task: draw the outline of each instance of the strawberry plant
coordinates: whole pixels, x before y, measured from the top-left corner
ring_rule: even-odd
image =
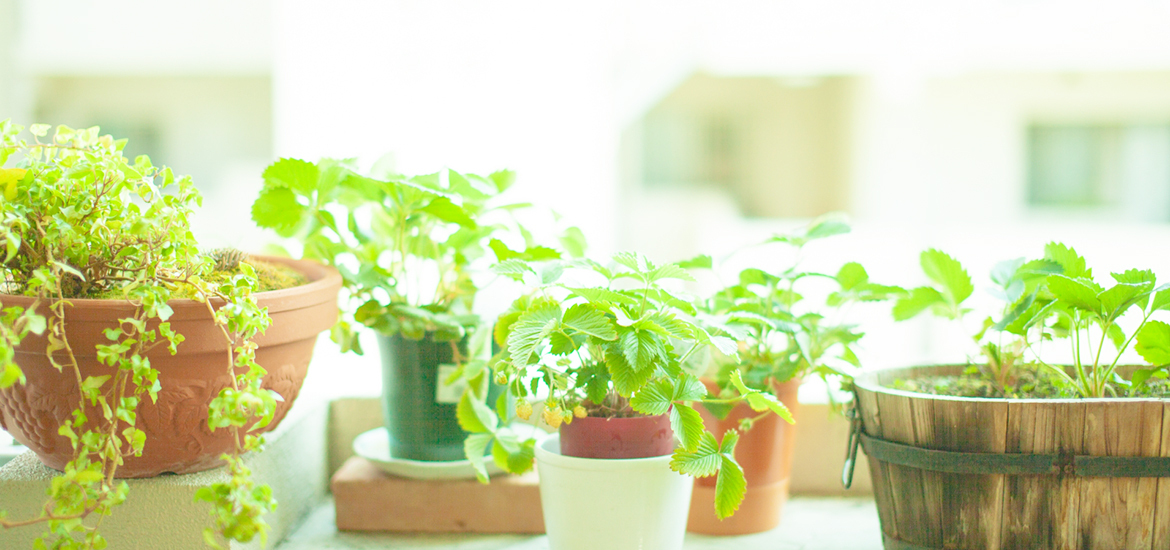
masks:
[[[532,289],[497,320],[494,337],[501,349],[487,366],[468,367],[462,375],[473,379],[490,366],[493,377],[518,399],[515,410],[488,406],[473,386],[458,404],[459,421],[470,434],[465,443],[466,454],[487,481],[482,465],[485,450],[490,449],[493,460],[504,469],[518,473],[531,468],[535,441],[503,421],[513,414],[526,419],[533,411],[526,397],[543,395],[543,420],[554,429],[584,416],[605,417],[668,415],[679,444],[670,461],[671,469],[697,477],[718,476],[716,511],[721,518],[733,514],[743,499],[745,485],[742,471],[734,458],[737,433],[713,434],[706,431],[694,404],[748,402],[753,408],[791,420],[787,409],[771,395],[746,387],[735,372],[730,373],[739,393],[723,399],[710,398],[695,374],[705,367],[707,351],[713,347],[734,356],[737,345],[729,337],[701,326],[693,316],[697,313],[690,298],[673,286],[680,280],[691,280],[692,276],[677,264],[656,265],[640,255],[621,252],[609,266],[588,260],[531,262],[513,259],[495,265],[495,272],[530,285]]]
[[[1157,313],[1170,308],[1170,285],[1157,285],[1155,274],[1151,270],[1133,269],[1110,273],[1110,282],[1102,284],[1084,259],[1072,248],[1055,242],[1046,244],[1042,258],[1009,260],[997,264],[991,272],[992,292],[1002,303],[1000,310],[984,320],[974,338],[980,349],[982,358],[968,373],[993,384],[996,397],[1030,392],[1071,397],[1114,397],[1164,394],[1164,383],[1170,363],[1170,324],[1152,318]],[[893,311],[896,320],[908,319],[928,310],[947,319],[961,320],[972,311],[966,304],[974,289],[969,274],[955,258],[933,248],[920,254],[920,263],[931,284],[913,289],[895,304]],[[1132,349],[1149,363],[1126,378],[1119,370],[1125,354]],[[1036,384],[1052,388],[1048,393]]]

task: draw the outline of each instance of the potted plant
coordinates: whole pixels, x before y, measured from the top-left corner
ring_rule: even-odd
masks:
[[[693,403],[701,401],[731,403],[747,400],[756,410],[774,413],[791,421],[787,409],[770,395],[737,384],[739,396],[712,400],[693,372],[703,368],[707,348],[719,345],[724,353],[735,354],[735,342],[696,324],[689,299],[668,287],[670,280],[690,280],[690,274],[676,264],[657,266],[641,256],[621,252],[610,267],[589,261],[531,263],[512,259],[494,266],[498,273],[533,284],[534,292],[521,298],[496,323],[495,338],[502,350],[491,359],[492,376],[516,398],[515,411],[485,405],[480,388],[470,387],[458,406],[459,421],[469,433],[465,450],[486,483],[482,462],[487,448],[498,466],[516,473],[530,468],[535,457],[540,475],[542,506],[551,548],[681,548],[693,481],[678,473],[699,477],[717,475],[715,509],[720,516],[733,514],[744,494],[743,476],[733,456],[738,435],[733,431],[718,436],[706,431]],[[529,396],[541,396],[543,422],[560,433],[540,442],[500,420],[514,414],[525,419],[534,413]],[[730,375],[738,383],[738,371]]]
[[[797,390],[806,376],[817,375],[823,378],[850,379],[860,363],[853,349],[864,335],[858,326],[849,322],[848,312],[856,303],[883,301],[901,292],[900,288],[872,283],[865,268],[857,262],[844,263],[833,275],[804,269],[805,246],[815,241],[851,231],[842,215],[826,215],[788,234],[777,235],[760,244],[768,248],[785,247],[792,262],[774,273],[751,267],[739,271],[737,282],[723,287],[700,305],[705,321],[734,336],[738,343],[738,361],[726,356],[716,362],[715,377],[702,379],[714,396],[727,397],[739,394],[730,373],[740,372],[744,386],[773,395],[798,418]],[[718,535],[739,535],[770,530],[779,525],[782,507],[787,498],[796,427],[770,414],[759,414],[744,402],[736,406],[714,405],[697,407],[710,431],[721,434],[733,429],[740,434],[735,456],[744,473],[747,489],[743,503],[733,517],[722,519],[711,511],[717,488],[714,478],[697,478],[688,525],[689,532]]]
[[[513,184],[514,173],[502,170],[483,177],[452,170],[410,177],[395,173],[379,161],[366,176],[357,172],[352,161],[281,159],[264,170],[265,184],[251,211],[257,224],[302,243],[304,256],[338,268],[342,274],[346,296],[341,317],[331,334],[343,351],[363,352],[355,328],[362,325],[376,332],[383,365],[383,408],[392,457],[428,461],[462,460],[464,435],[454,415],[461,388],[447,384],[469,360],[485,362],[490,355],[490,329],[475,331],[480,318],[471,311],[479,284],[474,278],[473,263],[486,261],[486,257],[536,259],[560,258],[560,252],[536,244],[531,235],[515,224],[511,212],[526,205],[501,203],[501,194]],[[511,249],[505,242],[509,228],[525,240],[520,252]],[[581,248],[580,232],[572,228],[563,235],[567,247]]]
[[[1170,288],[1156,285],[1154,272],[1136,269],[1112,272],[1106,284],[1072,248],[1050,242],[1039,259],[1002,261],[991,271],[992,291],[1004,306],[981,323],[975,337],[981,356],[967,364],[895,369],[856,377],[857,439],[868,455],[886,548],[1161,548],[1170,543],[1160,478],[1170,475],[1169,440],[1163,419],[1167,404],[1166,366],[1170,363],[1170,325],[1151,318],[1170,304]],[[967,301],[974,289],[967,271],[953,257],[934,249],[921,253],[921,266],[933,284],[913,289],[893,306],[896,319],[907,319],[928,310],[944,318],[962,320],[971,314]],[[1126,365],[1130,351],[1136,351],[1149,365]]]
[[[190,178],[153,165],[144,155],[130,161],[121,154],[126,141],[99,134],[97,127],[77,131],[60,125],[50,139],[48,125],[31,125],[32,142],[20,138],[23,127],[0,121],[0,168],[15,160],[15,167],[0,169],[0,240],[4,241],[2,316],[0,324],[0,423],[47,465],[64,473],[54,479],[42,514],[24,521],[0,517],[4,528],[43,523],[46,530],[36,547],[103,548],[100,519],[126,498],[127,484],[118,478],[198,471],[227,464],[232,479],[200,489],[196,499],[211,502],[215,528],[206,531],[209,544],[221,537],[245,542],[267,531],[261,516],[275,505],[268,487],[254,484],[240,455],[262,448],[261,433],[273,428],[291,405],[303,380],[317,333],[332,324],[340,278],[333,270],[308,262],[251,258],[237,251],[199,252],[188,218],[201,199]]]

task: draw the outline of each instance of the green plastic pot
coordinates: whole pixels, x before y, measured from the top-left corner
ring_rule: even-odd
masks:
[[[435,341],[431,332],[422,339],[413,341],[398,334],[392,336],[378,335],[383,371],[383,385],[382,400],[385,425],[389,433],[390,455],[395,458],[425,461],[452,461],[465,459],[463,443],[467,434],[459,426],[456,416],[456,406],[465,386],[457,384],[449,386],[442,383],[456,367],[454,349],[456,345],[462,356],[467,357],[468,338],[458,342]],[[488,392],[489,403],[494,403],[502,390],[493,383]]]

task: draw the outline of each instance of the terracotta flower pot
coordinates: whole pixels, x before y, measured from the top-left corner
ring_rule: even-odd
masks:
[[[219,456],[233,448],[232,432],[223,428],[212,432],[207,425],[208,403],[231,382],[227,370],[227,345],[219,328],[215,327],[204,303],[183,299],[168,302],[175,312],[169,320],[173,329],[186,338],[174,356],[160,346],[147,355],[159,374],[160,389],[157,404],[145,398],[138,408],[138,427],[147,433],[142,457],[127,457],[116,477],[133,478],[154,476],[166,472],[193,473],[222,465]],[[310,284],[256,294],[259,306],[266,307],[273,322],[265,333],[257,337],[257,361],[268,371],[263,386],[282,395],[274,419],[263,431],[274,430],[293,405],[304,380],[318,334],[335,323],[341,277],[335,269],[308,261],[263,257],[267,261],[289,265],[308,277]],[[47,339],[30,334],[16,351],[16,360],[27,377],[27,383],[0,391],[0,425],[36,453],[44,464],[60,471],[73,455],[69,440],[57,434],[57,427],[69,419],[80,398],[77,382],[72,373],[61,373],[51,366],[45,355]],[[112,374],[114,370],[97,362],[94,344],[108,342],[102,330],[117,326],[117,319],[133,315],[134,307],[125,301],[76,299],[66,311],[66,331],[84,377]],[[4,307],[32,305],[30,297],[5,295],[0,297]],[[94,409],[86,413],[93,419],[101,415]]]
[[[662,456],[671,454],[675,447],[674,434],[667,414],[650,417],[612,418],[596,418],[592,417],[578,418],[560,427],[560,454],[568,457],[610,459],[629,459]]]
[[[700,478],[695,481],[687,530],[691,532],[714,535],[738,535],[768,531],[779,525],[783,506],[787,499],[796,426],[789,424],[775,415],[769,415],[754,424],[753,428],[741,436],[735,451],[736,459],[743,469],[747,484],[746,496],[737,512],[729,518],[719,521],[714,512],[715,477]],[[734,408],[725,419],[719,420],[703,407],[696,407],[702,416],[707,429],[720,436],[728,430],[738,428],[739,420],[760,415],[742,402]],[[775,394],[797,417],[798,409],[797,393],[800,383],[799,379],[773,385]],[[704,380],[710,392],[717,392],[718,388],[712,381]]]

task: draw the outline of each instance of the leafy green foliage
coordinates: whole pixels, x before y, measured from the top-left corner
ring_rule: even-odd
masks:
[[[738,441],[739,434],[732,429],[725,434],[722,443],[717,442],[711,433],[703,432],[699,443],[694,449],[688,450],[683,447],[678,448],[672,456],[671,467],[679,472],[697,477],[707,477],[716,474],[715,509],[718,519],[730,517],[738,508],[746,492],[746,482],[742,469],[734,458],[734,449]]]
[[[909,294],[899,299],[894,306],[894,315],[896,320],[904,320],[915,316],[929,308],[937,315],[952,319],[960,319],[967,311],[961,304],[974,292],[970,276],[957,260],[945,253],[936,249],[930,249],[920,254],[920,264],[925,274],[937,287],[920,287],[910,290]]]
[[[358,174],[352,161],[324,159],[316,163],[287,158],[278,160],[264,171],[264,188],[252,207],[252,217],[260,227],[271,228],[283,237],[295,238],[302,246],[304,256],[339,268],[348,299],[332,335],[345,351],[363,353],[353,327],[364,326],[384,335],[400,334],[411,339],[421,339],[430,331],[436,339],[459,341],[478,320],[471,312],[478,286],[473,279],[476,262],[485,262],[492,254],[499,261],[494,272],[521,282],[531,269],[526,262],[561,258],[561,252],[538,244],[512,213],[524,205],[502,203],[502,193],[510,187],[516,175],[504,170],[484,176],[449,171],[409,177],[376,167],[368,174]],[[560,242],[578,256],[584,249],[583,235],[575,228],[566,229]],[[513,239],[525,245],[517,251],[504,242]]]
[[[1101,397],[1140,393],[1151,378],[1165,378],[1170,361],[1170,326],[1150,318],[1170,303],[1170,295],[1156,285],[1154,272],[1137,268],[1111,274],[1114,283],[1106,287],[1094,279],[1086,260],[1072,248],[1056,242],[1045,245],[1043,258],[1028,260],[1022,258],[998,263],[992,271],[993,294],[1004,302],[997,318],[989,318],[975,337],[985,360],[972,371],[993,381],[1004,395],[1012,395],[1018,376],[1016,371],[1023,365],[1037,365],[1045,370],[1064,393],[1072,396]],[[960,319],[969,311],[961,307],[971,288],[965,270],[953,258],[933,249],[923,253],[922,267],[936,286],[916,289],[893,308],[896,320],[910,318],[927,309],[949,319]],[[1038,342],[1066,340],[1073,363],[1067,367],[1050,363],[1038,351]],[[1140,355],[1152,364],[1152,368],[1138,370],[1130,381],[1117,375],[1118,363],[1131,344]],[[1136,324],[1128,337],[1121,323],[1128,317]]]
[[[907,295],[901,288],[873,283],[861,263],[849,262],[840,267],[835,275],[805,271],[798,262],[777,273],[770,273],[754,267],[741,270],[737,284],[725,286],[702,304],[702,322],[712,333],[738,341],[740,363],[724,362],[717,380],[721,388],[731,388],[729,374],[736,369],[742,370],[747,386],[768,391],[770,379],[780,382],[813,374],[821,376],[850,376],[854,370],[856,355],[852,348],[864,336],[857,326],[844,321],[843,312],[856,303],[879,302]],[[813,221],[809,226],[770,239],[762,244],[785,243],[799,258],[805,246],[817,240],[849,232],[849,226],[843,216],[832,214]],[[824,296],[818,300],[805,295]]]
[[[516,400],[516,416],[527,419],[533,410],[527,399],[543,387],[547,392],[542,419],[553,428],[587,415],[607,417],[668,414],[680,445],[676,469],[694,475],[718,475],[717,512],[731,514],[744,496],[743,473],[732,457],[736,434],[725,438],[723,447],[713,441],[693,403],[708,400],[706,387],[682,366],[699,352],[721,346],[724,351],[734,354],[735,341],[713,332],[696,322],[691,298],[672,286],[693,276],[677,264],[658,265],[637,254],[624,253],[613,256],[613,263],[606,266],[587,260],[553,260],[527,261],[512,257],[498,263],[495,270],[536,284],[531,293],[517,300],[497,321],[495,338],[504,348],[490,361],[494,376]],[[459,407],[460,424],[474,435],[465,442],[465,451],[474,465],[483,461],[474,456],[491,447],[497,465],[517,473],[532,466],[527,453],[534,443],[532,439],[512,441],[516,434],[510,427],[493,424],[485,404],[476,405],[478,398],[468,391]],[[750,389],[729,401],[759,402],[767,411],[788,411],[773,398],[771,402]],[[576,284],[577,277],[605,281],[594,285]],[[688,262],[698,266],[710,265],[709,257]],[[533,277],[551,271],[555,276]]]
[[[58,426],[58,433],[69,440],[75,455],[60,475],[53,478],[42,514],[19,524],[42,523],[46,529],[35,545],[56,548],[104,548],[106,543],[99,530],[100,520],[126,499],[128,485],[113,480],[125,457],[142,455],[146,434],[138,428],[137,406],[145,399],[156,400],[160,389],[157,372],[147,355],[155,349],[176,353],[184,337],[171,328],[169,300],[177,291],[202,301],[225,336],[224,369],[232,383],[209,403],[209,428],[229,428],[243,443],[223,458],[230,466],[231,480],[202,489],[198,497],[213,504],[214,525],[206,539],[247,541],[266,532],[262,514],[276,506],[268,487],[255,485],[238,455],[261,447],[262,441],[243,432],[266,425],[274,415],[277,396],[259,385],[266,371],[255,362],[255,338],[271,322],[251,294],[257,283],[254,269],[240,262],[237,275],[217,283],[208,282],[216,261],[199,251],[188,218],[202,200],[190,177],[176,175],[142,155],[132,161],[121,155],[126,142],[99,133],[98,127],[78,130],[59,125],[50,139],[48,125],[31,126],[32,142],[20,138],[21,127],[4,120],[0,125],[0,242],[5,243],[4,292],[34,297],[31,308],[5,307],[0,322],[0,388],[26,383],[13,351],[29,333],[45,335],[49,363],[68,379],[79,381],[79,400],[70,420]],[[91,350],[75,349],[69,342],[65,312],[70,300],[98,297],[124,300],[136,306],[134,314],[118,320],[118,326],[104,331],[108,341]],[[109,375],[83,377],[77,356],[85,354],[112,369]],[[0,527],[17,524],[0,517]],[[4,167],[16,155],[16,167]]]

